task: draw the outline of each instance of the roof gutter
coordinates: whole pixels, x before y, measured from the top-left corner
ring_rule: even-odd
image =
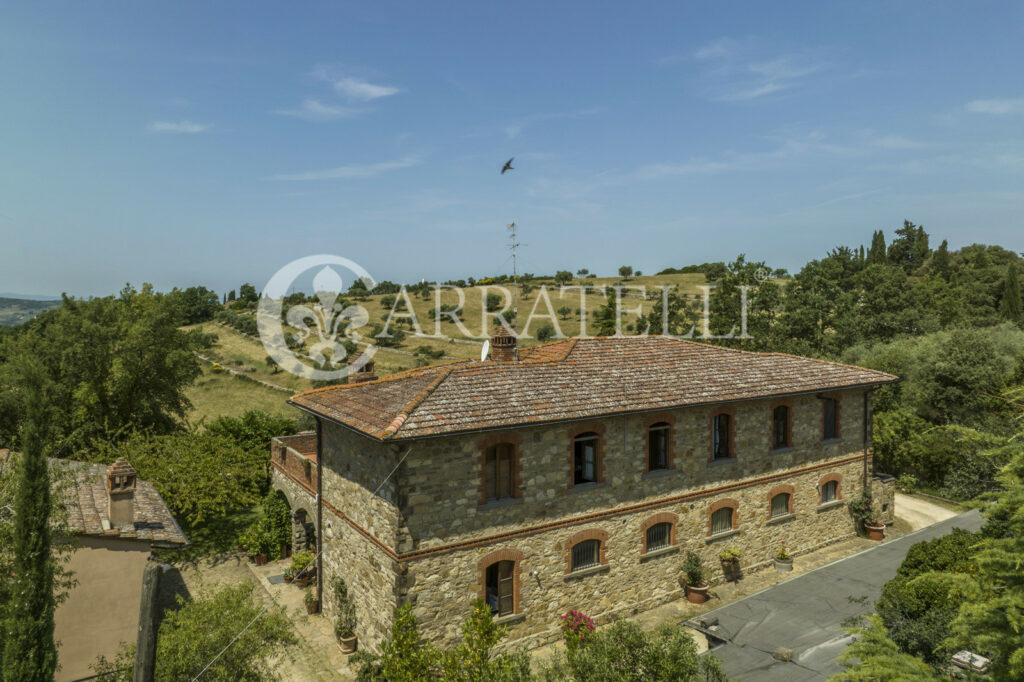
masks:
[[[285,402],[290,405],[312,415],[347,429],[377,443],[385,443],[396,440],[415,441],[509,430],[529,427],[581,422],[632,415],[657,413],[671,410],[765,400],[780,398],[819,394],[824,392],[866,389],[873,389],[879,386],[898,382],[902,380],[898,377],[893,380],[864,383],[838,387],[824,387],[801,391],[786,393],[771,394],[763,396],[710,401],[675,405],[667,405],[651,408],[609,412],[572,418],[547,420],[461,430],[404,438],[378,438],[320,412],[296,403],[290,399]]]

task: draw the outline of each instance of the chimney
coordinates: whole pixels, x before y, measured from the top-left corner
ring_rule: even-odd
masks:
[[[490,359],[496,362],[513,362],[518,359],[517,350],[517,339],[515,335],[506,325],[502,324],[494,333],[491,338],[490,347]]]
[[[348,375],[350,383],[360,383],[377,380],[377,378],[374,372],[374,361],[368,361],[353,374]]]
[[[136,486],[137,471],[124,459],[120,458],[106,470],[106,488],[108,496],[108,518],[112,528],[117,528],[134,525],[134,494]]]

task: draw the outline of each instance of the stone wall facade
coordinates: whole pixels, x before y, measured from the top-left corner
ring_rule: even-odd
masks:
[[[344,576],[356,605],[360,646],[373,652],[390,627],[394,606],[411,602],[423,634],[440,645],[453,645],[474,598],[482,595],[486,567],[499,559],[515,562],[514,613],[501,619],[509,625],[509,643],[536,645],[558,638],[557,615],[579,608],[601,622],[679,598],[682,557],[689,549],[701,555],[713,580],[722,579],[718,553],[727,546],[741,549],[746,572],[767,566],[782,543],[796,556],[855,534],[845,502],[860,493],[869,464],[870,393],[859,389],[831,395],[840,400],[838,438],[823,441],[822,399],[815,395],[792,396],[782,401],[791,409],[786,444],[774,449],[772,411],[779,401],[763,400],[674,410],[397,443],[381,443],[326,421],[322,422],[324,587],[326,616],[333,615],[329,586],[333,575]],[[515,446],[515,498],[488,502],[482,494],[486,448],[506,442]],[[572,438],[590,431],[600,436],[597,483],[572,483]],[[651,425],[669,424],[668,469],[648,470],[648,436]],[[567,572],[571,545],[587,538],[601,542],[600,564],[577,572]],[[721,411],[730,415],[730,458],[712,461],[712,418]],[[673,523],[669,547],[645,552],[645,530],[656,522]],[[710,512],[721,507],[733,508],[733,529],[710,538]],[[788,491],[791,513],[770,519],[770,497]],[[828,480],[837,482],[838,499],[821,504],[821,488]]]

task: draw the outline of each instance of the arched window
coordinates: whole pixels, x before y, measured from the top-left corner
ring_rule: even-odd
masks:
[[[671,536],[672,524],[668,522],[662,522],[652,525],[646,532],[646,551],[650,551],[669,547],[671,543]]]
[[[786,405],[778,405],[773,410],[772,416],[773,426],[773,435],[772,444],[775,449],[787,447],[791,445],[790,422],[790,408]]]
[[[838,481],[834,480],[830,480],[822,484],[820,490],[821,504],[823,504],[834,501],[838,498]]]
[[[601,540],[592,539],[590,540],[584,540],[573,545],[571,551],[571,571],[575,571],[596,566],[600,564],[600,558]]]
[[[573,484],[597,482],[598,478],[598,455],[599,435],[594,432],[586,432],[575,436],[574,441]]]
[[[734,510],[730,507],[723,507],[711,513],[711,535],[727,532],[733,530],[733,518]]]
[[[790,513],[791,497],[789,493],[780,493],[772,496],[770,503],[770,518],[774,518],[784,516]]]
[[[660,469],[667,469],[669,465],[668,460],[670,425],[665,422],[659,422],[650,426],[648,430],[648,470],[652,471]]]
[[[712,459],[716,460],[721,459],[728,458],[732,455],[731,450],[731,416],[726,413],[720,413],[712,416]]]
[[[485,599],[493,615],[499,617],[513,614],[515,606],[514,590],[515,584],[514,574],[516,562],[505,560],[493,563],[486,568],[485,585]]]
[[[510,443],[500,443],[488,448],[485,453],[485,475],[486,498],[487,502],[516,497],[515,486],[515,446]]]

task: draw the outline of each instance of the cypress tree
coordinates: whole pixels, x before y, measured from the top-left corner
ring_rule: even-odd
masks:
[[[1000,305],[1000,314],[1002,318],[1017,323],[1019,326],[1024,320],[1024,310],[1022,310],[1022,304],[1021,291],[1017,276],[1017,267],[1011,262],[1008,266],[1006,275],[1003,282],[1003,290],[1002,299]]]
[[[947,240],[943,240],[938,248],[934,253],[931,263],[931,271],[948,281],[951,273],[951,263],[948,248],[948,244]]]
[[[878,230],[873,233],[871,245],[867,255],[867,262],[869,265],[876,264],[881,264],[886,262],[887,253],[883,230]]]
[[[57,661],[54,633],[54,561],[52,556],[50,526],[51,496],[46,450],[47,438],[47,404],[41,387],[43,375],[31,367],[26,385],[26,419],[22,441],[22,453],[18,460],[17,486],[15,492],[14,547],[14,582],[13,599],[7,610],[4,630],[3,679],[7,682],[41,682],[53,680]]]

